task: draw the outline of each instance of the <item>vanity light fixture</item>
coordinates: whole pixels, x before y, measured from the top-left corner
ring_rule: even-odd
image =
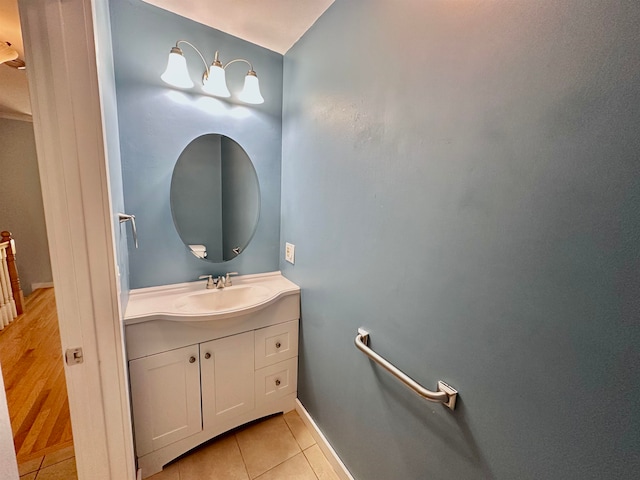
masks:
[[[8,61],[12,61],[18,58],[19,55],[17,51],[12,47],[11,43],[7,42],[0,41],[0,64]]]
[[[218,50],[216,51],[214,60],[209,67],[200,51],[192,44],[184,40],[179,40],[170,52],[166,70],[161,76],[162,81],[179,88],[192,88],[194,84],[189,75],[185,58],[179,44],[183,43],[192,47],[198,54],[202,60],[205,68],[202,78],[203,90],[212,95],[226,98],[231,96],[226,83],[226,68],[230,65],[237,62],[243,62],[249,64],[249,70],[245,78],[244,88],[238,96],[239,100],[252,104],[261,104],[265,102],[260,92],[258,78],[250,62],[240,58],[232,60],[224,65],[220,62]]]

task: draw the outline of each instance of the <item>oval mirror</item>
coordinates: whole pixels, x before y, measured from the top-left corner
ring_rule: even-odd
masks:
[[[257,174],[249,157],[241,146],[231,138],[218,134],[205,134],[193,140],[181,153],[176,163],[171,180],[170,195],[170,202],[174,224],[182,241],[196,257],[214,263],[224,262],[233,259],[247,247],[256,229],[259,217],[260,205],[260,194]]]

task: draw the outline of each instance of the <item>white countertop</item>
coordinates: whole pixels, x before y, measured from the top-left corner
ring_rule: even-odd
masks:
[[[206,280],[184,283],[135,289],[130,291],[129,299],[124,318],[124,324],[129,325],[154,320],[197,322],[228,318],[248,314],[262,309],[284,296],[300,293],[300,287],[282,276],[280,271],[231,277],[234,285],[221,290],[257,286],[269,289],[267,296],[252,304],[247,308],[218,310],[214,312],[188,311],[179,307],[186,297],[199,294],[201,292],[214,292],[206,289]]]

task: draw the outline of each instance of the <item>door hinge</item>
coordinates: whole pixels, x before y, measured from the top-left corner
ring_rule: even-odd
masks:
[[[81,347],[77,347],[75,348],[71,348],[66,350],[65,355],[67,365],[73,365],[83,363],[83,351]]]

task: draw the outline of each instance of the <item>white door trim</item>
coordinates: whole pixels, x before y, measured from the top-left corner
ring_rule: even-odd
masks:
[[[83,347],[84,363],[65,367],[79,480],[134,480],[135,476],[132,436],[119,308],[112,221],[97,72],[91,0],[19,0],[20,13],[26,54],[36,142],[63,351],[71,347]]]

